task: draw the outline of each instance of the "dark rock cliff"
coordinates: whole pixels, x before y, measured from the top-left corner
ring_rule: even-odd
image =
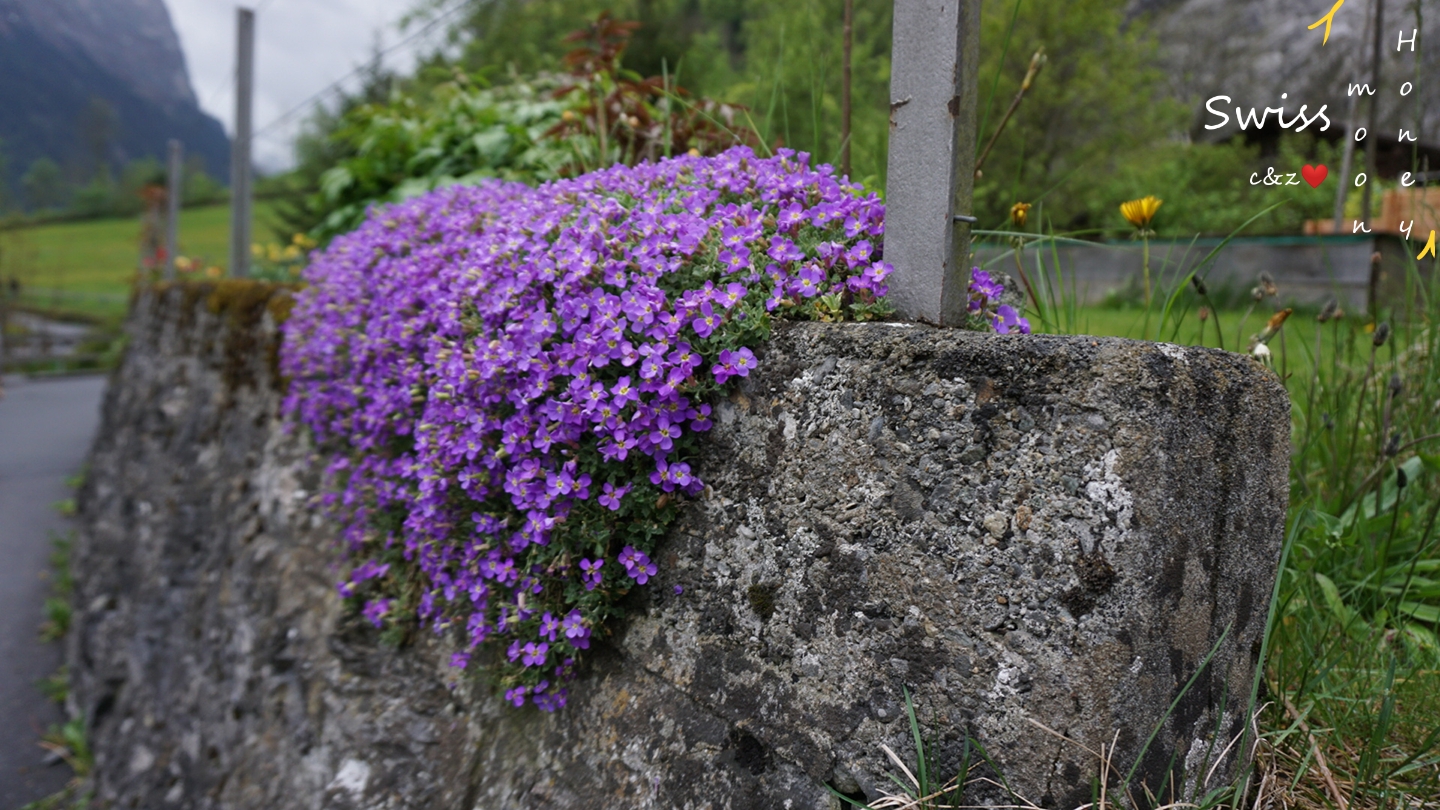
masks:
[[[74,552],[77,608],[69,650],[74,704],[89,721],[98,797],[112,806],[408,808],[825,808],[839,806],[824,785],[873,799],[888,782],[882,744],[912,759],[903,696],[908,689],[946,777],[957,766],[966,733],[982,742],[1016,793],[1047,808],[1087,803],[1099,764],[1084,748],[1116,745],[1114,759],[1159,795],[1202,793],[1212,763],[1242,729],[1283,530],[1289,446],[1288,398],[1273,377],[1240,355],[1118,340],[980,335],[904,325],[792,325],[779,330],[755,374],[720,408],[700,472],[709,484],[657,551],[660,573],[589,662],[567,708],[553,715],[512,709],[481,684],[448,668],[448,642],[425,633],[400,650],[388,647],[337,598],[333,533],[309,505],[318,484],[304,438],[277,421],[273,313],[281,311],[265,288],[233,284],[141,294],[131,320],[129,352],[113,378],[80,507],[85,528]],[[1004,800],[993,785],[975,784],[966,803]],[[1209,787],[1232,771],[1238,747],[1229,748]]]
[[[228,140],[220,123],[199,109],[178,39],[163,0],[0,0],[0,135],[13,183],[36,159],[47,156],[58,163],[89,168],[94,158],[83,121],[93,99],[100,99],[116,113],[104,159],[117,165],[146,155],[163,159],[168,138],[181,138],[190,153],[203,157],[207,172],[218,178],[228,178]]]

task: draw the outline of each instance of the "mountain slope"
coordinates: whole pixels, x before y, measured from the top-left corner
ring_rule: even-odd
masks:
[[[162,158],[169,138],[182,139],[189,153],[200,156],[213,177],[228,177],[228,140],[220,123],[199,109],[164,0],[0,0],[0,132],[13,191],[17,180],[35,160],[46,156],[78,175],[90,174],[101,157],[113,167],[144,156]]]

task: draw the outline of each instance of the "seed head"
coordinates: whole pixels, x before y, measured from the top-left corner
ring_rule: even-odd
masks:
[[[1324,323],[1337,318],[1337,313],[1340,312],[1337,298],[1332,297],[1327,300],[1318,317],[1319,323]]]
[[[1382,347],[1387,341],[1391,332],[1391,328],[1388,322],[1381,322],[1375,328],[1372,340],[1373,346],[1377,348]]]
[[[1278,288],[1273,278],[1268,272],[1263,271],[1258,275],[1259,288],[1266,297],[1274,297],[1278,295]]]

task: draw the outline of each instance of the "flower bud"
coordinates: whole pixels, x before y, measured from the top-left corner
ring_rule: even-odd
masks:
[[[1022,229],[1026,227],[1028,220],[1028,212],[1033,205],[1023,202],[1017,202],[1010,208],[1010,220],[1013,226]]]
[[[1278,288],[1272,276],[1267,271],[1263,271],[1258,275],[1259,286],[1265,297],[1274,297],[1278,295]]]
[[[1376,326],[1372,340],[1373,346],[1377,348],[1382,347],[1387,341],[1391,332],[1391,328],[1388,322],[1381,322]]]

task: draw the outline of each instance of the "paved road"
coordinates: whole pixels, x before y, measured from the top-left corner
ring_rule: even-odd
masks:
[[[41,730],[63,719],[60,709],[46,700],[34,686],[36,681],[53,673],[61,661],[60,645],[40,643],[36,632],[43,619],[42,604],[50,586],[43,575],[48,565],[50,533],[67,531],[66,522],[51,506],[70,495],[64,481],[80,469],[96,428],[105,379],[98,376],[32,381],[12,376],[4,378],[5,398],[0,401],[0,809],[9,810],[61,789],[71,775],[67,766],[42,766],[45,753],[37,744]]]

